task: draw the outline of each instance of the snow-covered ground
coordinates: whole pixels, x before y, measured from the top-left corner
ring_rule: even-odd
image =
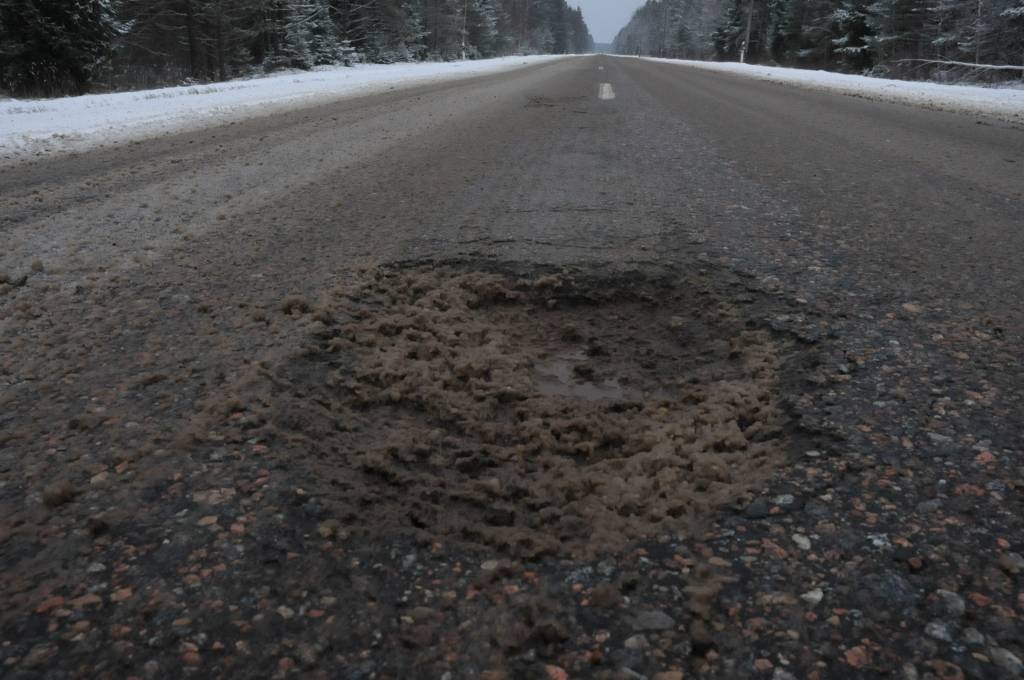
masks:
[[[971,114],[992,116],[1016,124],[1024,124],[1024,87],[984,87],[953,85],[885,79],[820,71],[741,64],[646,58],[651,61],[672,63],[719,72],[723,72],[806,88],[824,90],[876,100],[914,105],[936,110],[956,111]]]
[[[562,57],[552,56],[521,56],[475,61],[334,67],[307,72],[287,72],[265,77],[201,85],[43,100],[0,99],[0,158],[10,160],[35,155],[66,151],[79,151],[109,143],[137,140],[163,133],[198,128],[355,95],[362,95],[402,87],[505,71]]]

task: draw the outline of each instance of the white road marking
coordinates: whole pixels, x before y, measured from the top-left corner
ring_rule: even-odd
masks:
[[[599,99],[604,100],[613,100],[616,96],[611,84],[609,83],[602,83],[600,86],[598,95]]]

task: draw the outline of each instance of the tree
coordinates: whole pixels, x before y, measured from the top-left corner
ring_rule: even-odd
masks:
[[[0,54],[3,58],[3,67],[0,71],[0,86],[18,95],[35,94],[52,95],[65,93],[80,94],[87,92],[95,75],[109,60],[121,30],[109,0],[66,0],[62,2],[50,2],[43,0],[0,0]]]
[[[832,39],[834,50],[847,70],[861,72],[870,68],[872,64],[872,55],[867,41],[872,36],[868,24],[868,13],[866,3],[862,0],[843,0],[842,5],[831,13],[836,37]]]
[[[325,0],[289,0],[287,8],[287,18],[284,24],[284,38],[281,51],[287,65],[298,68],[308,69],[314,66],[336,63],[342,52],[341,38],[337,27],[331,18],[329,6]]]
[[[620,53],[730,60],[769,61],[790,65],[858,72],[885,72],[891,75],[941,77],[955,73],[973,75],[974,79],[1016,77],[1020,70],[1002,65],[1024,63],[1024,7],[1019,0],[647,0],[618,35],[613,48]]]
[[[566,0],[0,0],[0,56],[0,86],[19,93],[59,94],[84,92],[101,71],[108,87],[145,86],[230,78],[254,71],[348,63],[355,57],[375,62],[488,57],[524,50],[559,53],[591,51],[593,42],[581,12],[568,6]]]

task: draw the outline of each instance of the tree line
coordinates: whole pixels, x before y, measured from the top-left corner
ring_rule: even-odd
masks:
[[[619,53],[689,59],[712,59],[765,63],[901,77],[988,76],[1000,78],[1024,78],[1024,0],[647,0],[617,37],[613,48]]]
[[[310,69],[319,65],[404,61],[470,59],[525,53],[581,53],[593,51],[593,42],[581,11],[562,0],[0,0],[0,88],[16,96],[78,94],[97,89],[121,89],[217,80],[285,68]]]

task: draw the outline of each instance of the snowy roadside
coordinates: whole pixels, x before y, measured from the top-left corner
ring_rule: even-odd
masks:
[[[562,58],[558,55],[509,57],[475,61],[331,67],[308,72],[294,71],[264,77],[191,86],[43,100],[0,99],[0,162],[18,161],[27,157],[81,151],[112,143],[135,141],[160,134],[200,128],[325,102],[345,97],[370,94],[397,88],[501,72]]]
[[[1024,125],[1024,89],[1013,87],[1001,88],[953,85],[885,79],[820,71],[730,63],[707,62],[644,57],[644,59],[733,74],[811,89],[817,89],[875,100],[913,105],[935,110],[990,116],[1018,125]]]

